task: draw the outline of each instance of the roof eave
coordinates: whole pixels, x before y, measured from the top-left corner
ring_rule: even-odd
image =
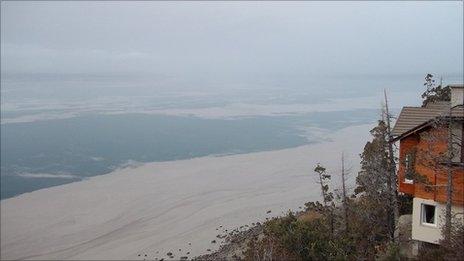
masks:
[[[421,131],[427,127],[431,126],[437,119],[449,119],[451,117],[450,116],[438,116],[425,122],[405,132],[398,136],[391,139],[390,138],[390,142],[395,142],[404,138],[410,135],[418,132]],[[451,118],[455,119],[460,122],[460,121],[464,121],[464,117],[456,116],[451,116],[452,117]]]
[[[435,119],[431,119],[431,120],[425,122],[415,127],[414,128],[407,131],[398,136],[391,139],[390,138],[390,142],[395,142],[404,138],[414,133],[416,133],[423,130],[425,128],[430,126],[431,124]]]

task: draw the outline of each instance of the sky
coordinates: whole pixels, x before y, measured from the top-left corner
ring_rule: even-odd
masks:
[[[1,74],[103,74],[202,75],[304,75],[423,74],[428,71],[442,74],[463,74],[463,2],[397,2],[314,2],[136,2],[99,2],[61,1],[53,2],[1,1]]]

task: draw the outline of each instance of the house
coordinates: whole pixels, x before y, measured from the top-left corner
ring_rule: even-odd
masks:
[[[416,250],[422,242],[437,244],[442,237],[442,228],[444,223],[447,195],[447,183],[448,171],[451,171],[453,177],[452,204],[453,219],[458,222],[464,222],[464,152],[463,148],[464,126],[464,85],[449,85],[451,92],[451,101],[444,101],[429,103],[424,107],[404,107],[401,112],[392,131],[393,137],[392,142],[399,142],[398,192],[413,195],[412,232],[412,239],[416,241]],[[450,161],[448,150],[452,152]]]

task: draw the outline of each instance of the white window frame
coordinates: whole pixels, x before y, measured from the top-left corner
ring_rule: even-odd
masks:
[[[405,178],[403,182],[403,183],[408,184],[414,184],[414,180],[409,179]]]
[[[421,203],[421,212],[420,221],[421,225],[432,227],[437,227],[437,218],[438,214],[437,207],[436,205],[428,204]],[[426,219],[425,206],[429,206],[434,207],[434,218],[433,223],[430,223],[426,222]]]
[[[412,166],[412,155],[411,153],[407,153],[405,157],[405,173],[409,171],[411,171],[409,170],[415,166]],[[414,184],[414,180],[413,179],[409,179],[405,177],[404,178],[403,183],[408,184]]]

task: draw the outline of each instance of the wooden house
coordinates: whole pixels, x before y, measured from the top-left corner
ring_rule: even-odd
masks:
[[[404,107],[401,112],[392,131],[394,136],[393,142],[399,142],[398,187],[400,193],[408,194],[413,196],[412,230],[412,240],[437,244],[442,237],[442,228],[444,224],[445,210],[447,198],[447,181],[448,173],[452,173],[452,205],[453,217],[459,222],[464,222],[464,152],[463,148],[464,126],[464,85],[450,85],[451,93],[451,101],[430,103],[422,107]]]

